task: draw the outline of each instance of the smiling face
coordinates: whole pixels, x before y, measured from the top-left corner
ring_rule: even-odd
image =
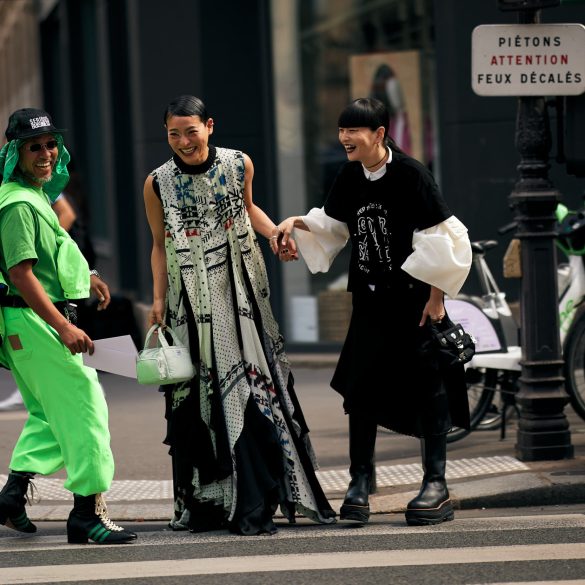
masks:
[[[383,141],[384,129],[381,127],[376,130],[372,130],[366,127],[339,128],[339,141],[345,149],[347,156],[350,161],[359,161],[366,166],[380,159],[380,147]]]
[[[27,180],[36,187],[40,187],[44,184],[51,180],[53,170],[57,160],[58,154],[58,148],[56,140],[52,134],[44,134],[28,140],[19,148],[19,160],[18,164],[21,171]]]
[[[208,144],[208,140],[213,131],[213,121],[210,117],[205,123],[199,116],[170,116],[167,120],[166,125],[168,142],[174,153],[182,159],[186,164],[195,165],[204,163],[207,159],[209,151]]]

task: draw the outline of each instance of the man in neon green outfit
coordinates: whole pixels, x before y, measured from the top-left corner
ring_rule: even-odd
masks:
[[[67,183],[69,155],[63,143],[62,132],[54,126],[48,113],[42,110],[28,108],[15,111],[10,117],[6,133],[7,143],[0,152],[0,304],[1,308],[0,323],[0,363],[11,370],[22,394],[29,416],[13,451],[7,483],[0,493],[0,523],[23,532],[35,532],[36,528],[27,517],[25,506],[27,487],[34,474],[49,475],[65,467],[68,474],[64,486],[74,494],[74,505],[67,523],[68,542],[126,543],[135,540],[137,535],[116,525],[108,518],[102,493],[108,490],[114,474],[114,464],[110,446],[107,405],[95,371],[83,365],[81,352],[93,353],[93,343],[86,333],[75,325],[74,305],[68,300],[88,297],[90,288],[100,299],[100,308],[106,308],[110,298],[108,287],[88,265],[75,243],[61,227],[50,205]]]

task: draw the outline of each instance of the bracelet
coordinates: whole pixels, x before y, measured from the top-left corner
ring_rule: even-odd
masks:
[[[269,241],[274,239],[278,239],[278,236],[272,236],[268,238],[269,240]]]
[[[96,277],[101,279],[101,277],[99,273],[96,269],[93,269],[89,271],[89,275],[92,276],[92,275],[96,276]]]

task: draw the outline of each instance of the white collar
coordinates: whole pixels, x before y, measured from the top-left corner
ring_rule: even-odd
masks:
[[[387,147],[388,153],[388,158],[385,164],[379,169],[373,172],[369,171],[362,163],[363,172],[367,180],[372,181],[378,180],[386,174],[386,170],[387,165],[391,163],[392,159],[392,152],[390,148],[391,147]]]

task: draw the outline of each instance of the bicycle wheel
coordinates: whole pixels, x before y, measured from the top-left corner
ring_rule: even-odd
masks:
[[[468,388],[468,397],[470,413],[470,429],[464,429],[455,426],[447,435],[447,442],[449,443],[457,441],[463,438],[476,428],[486,414],[492,402],[497,381],[497,370],[489,369],[484,369],[480,370],[473,368],[466,368],[466,377]]]
[[[583,313],[575,322],[570,330],[565,343],[564,354],[565,365],[564,366],[564,372],[566,383],[566,390],[570,398],[571,403],[574,409],[581,418],[585,420],[585,313]]]

